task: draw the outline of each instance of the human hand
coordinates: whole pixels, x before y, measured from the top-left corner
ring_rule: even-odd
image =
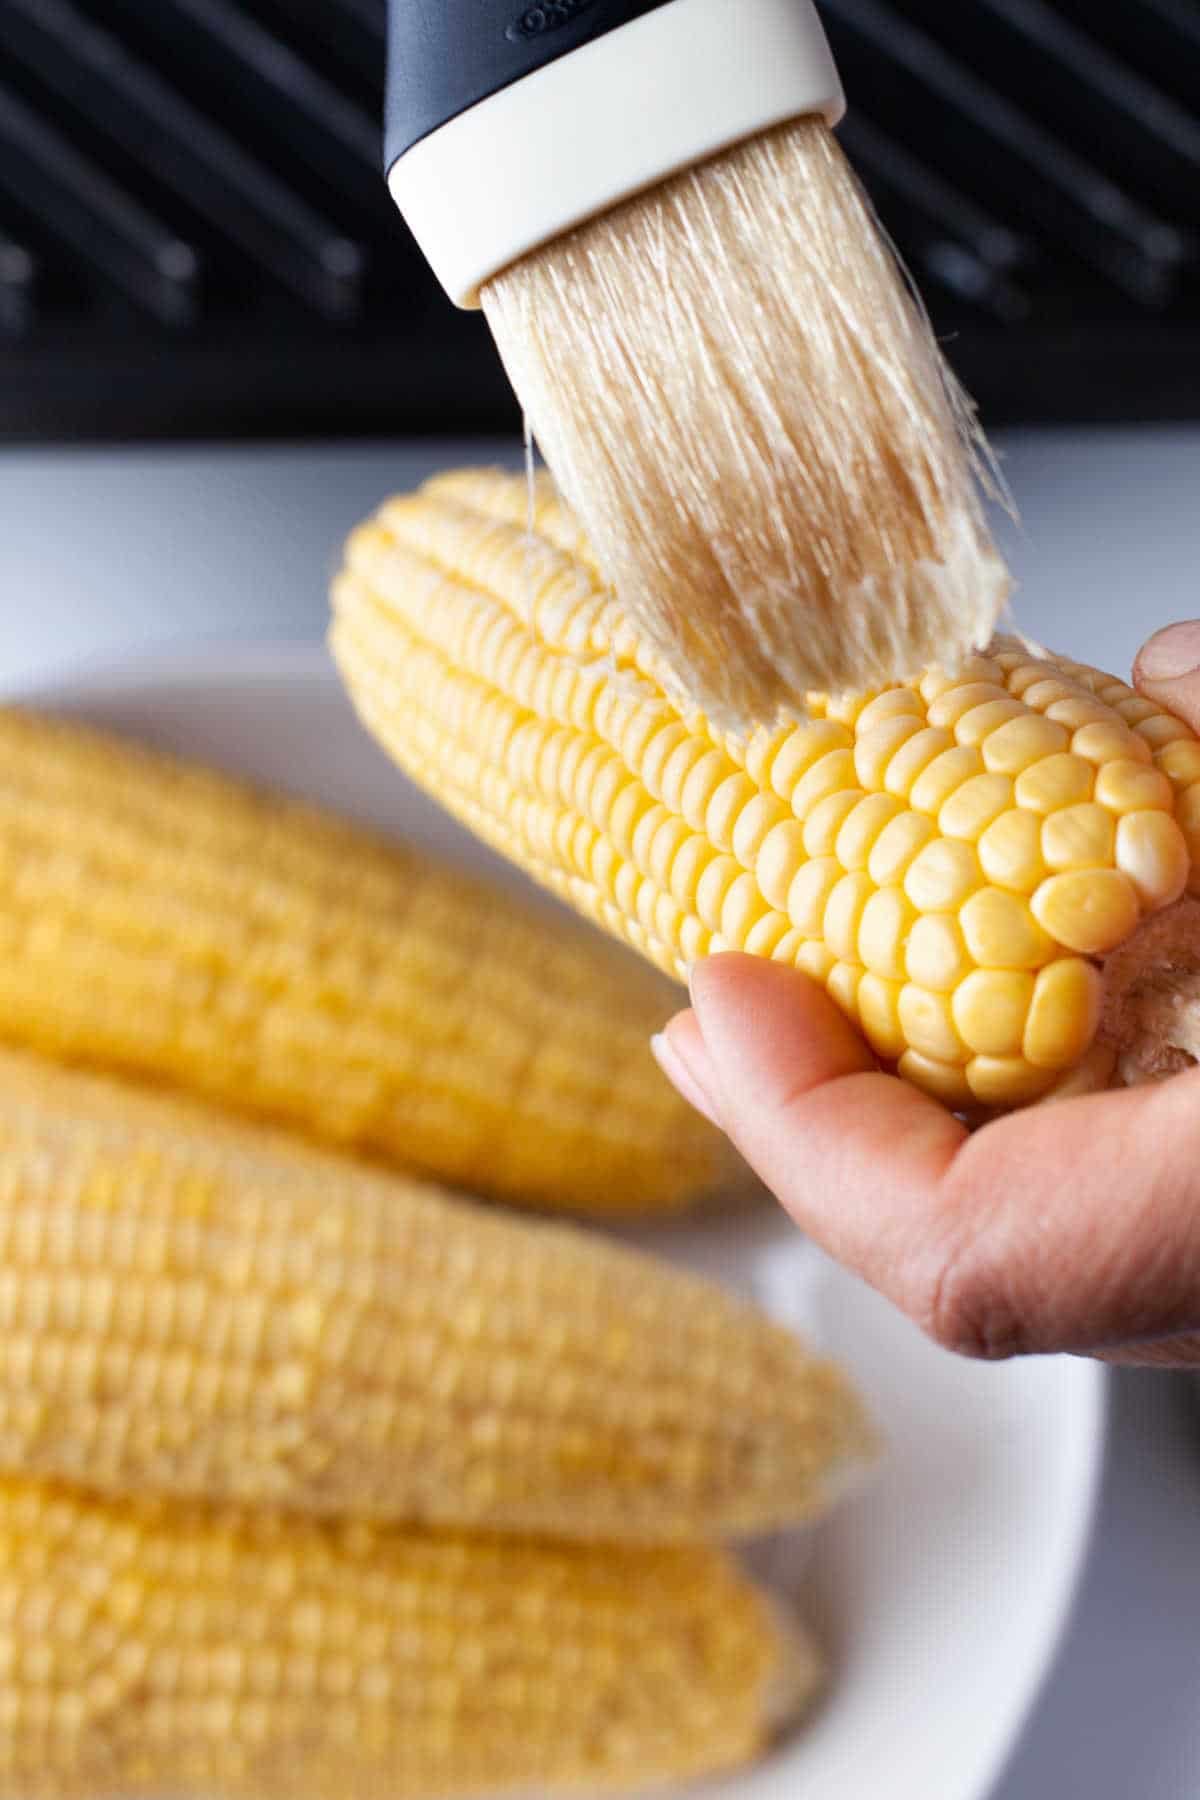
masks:
[[[684,1095],[726,1130],[746,1159],[808,1235],[894,1301],[941,1345],[986,1359],[1066,1349],[1126,1363],[1200,1366],[1200,1067],[1155,1085],[1068,1100],[998,1119],[973,1133],[932,1099],[881,1070],[868,1047],[821,988],[796,971],[749,956],[724,954],[699,962],[692,971],[691,1007],[672,1018],[655,1047],[662,1066]],[[1200,622],[1171,627],[1148,641],[1134,667],[1138,689],[1200,731]]]

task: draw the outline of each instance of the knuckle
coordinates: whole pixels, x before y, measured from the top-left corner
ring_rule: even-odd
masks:
[[[1020,1354],[1027,1349],[1025,1326],[1001,1270],[997,1269],[979,1236],[960,1233],[942,1245],[918,1273],[909,1294],[907,1310],[924,1332],[938,1347],[973,1360],[999,1361]]]

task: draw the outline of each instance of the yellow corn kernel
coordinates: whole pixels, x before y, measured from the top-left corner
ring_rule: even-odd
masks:
[[[834,857],[813,860],[802,865],[788,889],[786,909],[793,926],[807,937],[823,939],[825,911],[831,894],[843,876],[843,870]]]
[[[850,749],[830,751],[811,766],[795,785],[790,796],[792,810],[797,819],[804,820],[818,803],[829,795],[857,785],[854,754]]]
[[[1024,715],[1024,709],[1020,702],[1007,695],[975,706],[960,716],[953,727],[957,743],[965,745],[977,745],[982,743],[990,733],[1002,725]]]
[[[807,857],[804,839],[806,829],[794,817],[782,821],[771,829],[763,840],[755,864],[755,874],[764,896],[772,907],[786,911],[788,889]]]
[[[747,943],[751,933],[770,910],[751,873],[747,871],[736,877],[726,893],[722,905],[719,924],[721,934],[733,947]]]
[[[963,659],[958,668],[957,680],[964,682],[977,682],[1003,684],[1005,677],[1002,666],[997,657],[990,653],[977,652]]]
[[[794,952],[795,966],[805,975],[827,987],[836,960],[826,945],[822,942],[807,940],[799,943]]]
[[[1190,738],[1172,742],[1162,748],[1154,758],[1156,765],[1178,792],[1200,781],[1200,744]],[[1142,741],[1135,738],[1134,743]]]
[[[830,721],[816,721],[792,730],[775,750],[770,763],[770,785],[780,799],[789,802],[797,783],[815,765],[833,752],[852,748],[854,741],[853,733],[841,725]],[[761,786],[763,777],[747,765],[747,773]]]
[[[653,864],[652,847],[656,836],[663,827],[669,828],[675,820],[666,805],[657,804],[652,806],[642,815],[634,832],[631,844],[631,857],[638,869],[651,873]]]
[[[720,750],[713,748],[702,754],[692,766],[680,792],[679,808],[685,821],[691,830],[698,832],[705,830],[709,806],[717,790],[733,771],[729,760]]]
[[[1073,665],[1075,679],[1115,712],[1119,702],[1133,695],[1134,691],[1128,684],[1103,672],[1081,665]],[[1063,667],[1067,667],[1065,659],[1060,659]]]
[[[1051,876],[1037,889],[1030,902],[1033,915],[1049,937],[1065,948],[1090,956],[1113,950],[1129,936],[1139,920],[1138,894],[1132,882],[1117,869],[1093,869]]]
[[[856,737],[860,739],[877,726],[898,716],[910,715],[922,720],[924,715],[919,696],[908,687],[900,686],[887,689],[878,695],[867,700],[848,723],[853,723]]]
[[[706,869],[716,859],[717,854],[709,842],[700,836],[693,836],[684,840],[672,861],[669,879],[670,896],[683,908],[691,905]]]
[[[1114,817],[1105,807],[1094,802],[1084,802],[1053,813],[1044,819],[1041,830],[1042,856],[1048,871],[1061,872],[1076,869],[1112,867],[1116,835]]]
[[[938,829],[945,836],[977,844],[984,831],[1001,815],[1014,806],[1014,788],[1011,778],[1000,774],[984,773],[970,778],[959,786],[943,805],[938,815]]]
[[[731,846],[734,854],[746,869],[754,869],[765,836],[777,825],[787,820],[787,812],[783,804],[770,795],[756,792],[742,810],[735,823]]]
[[[992,887],[984,887],[968,899],[959,911],[959,921],[968,951],[978,966],[996,969],[1034,969],[1050,959],[1054,951],[1054,940],[1035,915],[1030,904],[1018,895]],[[1048,884],[1044,883],[1037,893],[1042,893]]]
[[[1049,872],[1042,853],[1042,819],[1036,814],[1015,808],[1002,814],[988,826],[979,839],[977,849],[981,867],[990,884],[1022,894],[1031,894]]]
[[[683,794],[693,773],[701,762],[706,762],[709,754],[704,740],[687,733],[666,761],[662,771],[660,797],[676,816],[682,812]],[[731,767],[726,773],[731,774],[735,772]],[[751,792],[757,792],[751,783]]]
[[[833,856],[840,831],[845,820],[864,798],[861,790],[852,788],[846,791],[828,796],[814,807],[805,820],[803,831],[803,850],[808,857]]]
[[[867,864],[868,874],[878,887],[883,888],[901,882],[913,860],[924,846],[934,838],[935,828],[932,821],[915,812],[904,811],[883,827],[870,850]]]
[[[1006,1057],[978,1055],[969,1062],[966,1069],[966,1078],[971,1092],[977,1102],[986,1107],[1007,1108],[1026,1104],[1042,1096],[1054,1082],[1054,1072],[1034,1067],[1021,1056]]]
[[[1191,862],[1191,872],[1189,878],[1189,891],[1200,892],[1200,782],[1187,787],[1179,797],[1176,808],[1176,822],[1183,834]]]
[[[955,1025],[952,1003],[949,995],[922,988],[910,982],[902,988],[898,1002],[900,1022],[907,1044],[921,1054],[942,1063],[954,1064],[967,1062],[970,1053]]]
[[[1022,1055],[1027,1020],[1035,989],[1035,977],[1030,973],[1014,969],[977,969],[966,976],[956,988],[953,997],[953,1018],[958,1033],[971,1052],[998,1057],[1011,1057]]]
[[[1153,749],[1160,749],[1174,742],[1193,740],[1190,728],[1181,721],[1167,714],[1159,713],[1154,716],[1145,718],[1134,726],[1135,732]]]
[[[907,975],[906,950],[910,933],[917,923],[917,910],[900,887],[882,887],[871,895],[864,906],[858,929],[858,950],[864,965],[875,974],[889,981],[903,982]]]
[[[848,693],[832,697],[809,693],[806,698],[811,713],[815,718],[826,717],[852,727],[864,709],[876,697],[880,690],[867,689],[857,693]]]
[[[805,942],[800,933],[796,932],[784,915],[786,930],[771,952],[771,960],[790,966],[799,966],[799,957]]]
[[[1057,703],[1073,698],[1076,691],[1071,683],[1060,678],[1060,672],[1051,673],[1047,671],[1041,679],[1026,687],[1022,696],[1026,705],[1043,714]]]
[[[866,868],[873,848],[885,826],[904,811],[902,802],[890,794],[875,793],[868,795],[855,794],[853,805],[844,818],[831,850],[845,869],[851,871]]]
[[[744,773],[735,771],[716,787],[706,811],[704,829],[706,836],[720,852],[732,851],[735,827],[743,811],[758,795],[754,785]]]
[[[145,1492],[278,1505],[291,1511],[617,1540],[665,1540],[773,1526],[818,1509],[855,1418],[854,1400],[837,1373],[752,1309],[661,1264],[579,1232],[492,1213],[405,1178],[383,1175],[201,1106],[127,1087],[0,1051],[0,1240],[4,1245],[0,1363],[0,1471],[79,1479],[106,1493]],[[614,1406],[614,1394],[633,1379],[637,1400]]]
[[[877,890],[866,874],[860,871],[844,875],[833,889],[825,908],[823,930],[824,940],[835,957],[848,962],[858,961],[859,955],[859,929],[865,904]]]
[[[1118,868],[1133,885],[1142,909],[1152,911],[1170,904],[1184,892],[1190,871],[1188,848],[1181,831],[1174,818],[1164,811],[1153,810],[1124,813],[1117,826],[1115,855]]]
[[[903,952],[907,976],[919,985],[940,992],[952,992],[973,968],[957,919],[950,914],[926,914],[914,919],[908,931],[906,948]]]
[[[98,1499],[69,1489],[19,1479],[0,1484],[1,1599],[6,1625],[2,1791],[84,1800],[97,1793],[209,1792],[256,1800],[293,1788],[319,1800],[374,1793],[410,1800],[516,1791],[627,1791],[699,1781],[753,1761],[776,1731],[775,1700],[791,1718],[812,1698],[821,1662],[808,1638],[780,1621],[732,1562],[708,1547],[639,1549],[490,1541],[415,1529],[305,1520],[275,1511]]]
[[[745,767],[746,771],[760,788],[769,788],[771,784],[771,771],[776,758],[792,733],[792,728],[770,731],[761,727],[750,734],[742,750],[735,758]],[[852,733],[846,733],[840,741],[852,741]],[[831,742],[826,748],[835,747]]]
[[[1050,721],[1035,713],[1025,712],[1004,723],[988,735],[981,748],[984,766],[989,772],[1016,777],[1029,767],[1052,755],[1066,751],[1070,746],[1070,737],[1065,728]]]
[[[929,702],[927,709],[928,724],[936,728],[953,730],[961,718],[978,706],[999,701],[1007,701],[1009,697],[1001,683],[959,681]]]
[[[666,813],[660,827],[654,834],[647,847],[646,869],[653,883],[665,892],[669,890],[671,873],[676,859],[693,836],[685,821],[677,815]],[[582,871],[591,867],[591,855],[584,859],[576,859],[576,865]]]
[[[695,911],[702,923],[711,931],[718,931],[727,894],[742,872],[735,858],[729,855],[718,855],[705,869],[697,885],[695,896]]]
[[[1124,697],[1115,701],[1115,709],[1122,719],[1132,727],[1159,715],[1159,710],[1156,704],[1127,689]]]
[[[1101,977],[1094,965],[1077,957],[1058,958],[1036,974],[1021,1051],[1027,1061],[1037,1066],[1055,1069],[1070,1068],[1085,1053],[1099,1024],[1102,989]]]
[[[857,738],[854,754],[854,765],[859,785],[866,790],[877,790],[884,786],[884,779],[891,760],[900,747],[923,730],[920,717],[904,714],[874,726]]]
[[[1102,703],[1090,697],[1080,694],[1057,700],[1046,708],[1044,716],[1053,722],[1060,723],[1074,731],[1090,724],[1107,725],[1111,718],[1110,709]]]
[[[1097,771],[1095,794],[1097,802],[1117,814],[1155,809],[1168,812],[1172,809],[1174,797],[1170,781],[1160,770],[1132,761],[1120,760],[1105,764]]]
[[[603,744],[589,745],[577,765],[566,791],[576,810],[586,814],[598,826],[605,829],[610,838],[615,838],[611,827],[612,813],[622,793],[642,800],[643,794],[640,785],[633,781],[620,759]],[[649,797],[644,795],[645,803],[649,805]]]
[[[1046,758],[1023,770],[1016,778],[1015,793],[1018,805],[1030,811],[1044,815],[1091,799],[1097,772],[1092,764],[1068,752]]]
[[[891,756],[884,772],[884,786],[888,794],[900,800],[907,800],[919,778],[934,760],[953,747],[954,740],[950,733],[929,728],[914,732]]]
[[[647,928],[664,944],[674,945],[685,965],[695,960],[696,952],[690,946],[695,933],[704,929],[699,923],[681,909],[667,892],[655,891],[652,883],[646,883],[654,892],[652,916]]]
[[[967,779],[984,771],[983,760],[978,749],[972,746],[955,746],[937,755],[914,781],[908,797],[909,805],[917,812],[936,817],[951,794]]]
[[[899,1058],[910,1045],[900,1017],[899,1000],[903,987],[900,982],[887,980],[868,970],[859,983],[856,998],[860,1026],[872,1049],[882,1058],[893,1061]]]
[[[617,794],[607,818],[608,833],[617,849],[626,857],[631,856],[634,835],[642,817],[653,808],[655,802],[650,794],[638,780],[628,779]]]
[[[754,925],[747,936],[743,947],[746,953],[770,959],[774,956],[783,938],[792,928],[786,916],[774,911],[767,911]]]
[[[919,852],[906,873],[903,884],[906,893],[918,912],[956,911],[967,896],[983,885],[983,876],[974,847],[954,839],[935,837]]]
[[[942,694],[946,692],[962,679],[961,673],[949,674],[942,667],[936,666],[923,673],[917,685],[917,691],[927,706]]]
[[[940,668],[934,668],[925,672],[916,685],[916,690],[928,705],[957,686],[985,683],[995,685],[1002,684],[1005,678],[1002,664],[992,655],[975,654],[961,661],[953,675]]]
[[[1022,655],[1018,655],[1016,662],[1006,668],[1005,685],[1009,692],[1020,698],[1025,698],[1028,690],[1047,678],[1050,666],[1045,662],[1038,660],[1028,660]]]
[[[1131,760],[1149,763],[1151,759],[1150,747],[1122,723],[1108,722],[1088,724],[1080,727],[1071,737],[1070,748],[1072,752],[1097,766],[1119,760]]]
[[[859,984],[864,974],[863,966],[859,963],[836,959],[826,978],[827,991],[844,1013],[854,1022],[857,1018],[857,996]]]
[[[334,648],[364,720],[413,774],[498,848],[670,970],[680,971],[689,930],[714,949],[757,947],[820,978],[899,1070],[963,1109],[1037,1097],[1048,1089],[1045,1056],[1088,1058],[1096,1022],[1088,975],[1039,973],[1074,961],[1079,943],[1122,942],[1180,886],[1181,846],[1200,853],[1200,757],[1193,734],[1122,684],[1076,663],[1035,657],[1007,639],[962,666],[858,695],[811,698],[812,719],[793,728],[752,730],[742,744],[716,734],[692,706],[670,703],[651,655],[622,618],[577,534],[547,550],[546,575],[529,576],[523,483],[498,473],[474,474],[452,503],[436,486],[386,511],[386,524],[353,537],[335,591]],[[557,820],[567,805],[612,843],[637,831],[651,793],[639,765],[653,743],[660,805],[703,792],[702,836],[709,858],[655,814],[639,835],[636,878],[623,882],[590,840]],[[618,826],[586,794],[590,749],[576,758],[568,741],[577,717],[623,765],[623,783],[604,799]],[[926,1050],[899,1048],[904,986],[914,989],[903,1007]],[[476,752],[476,716],[514,713]],[[474,617],[505,624],[499,665]],[[605,687],[628,679],[637,668],[637,700],[605,700]],[[593,671],[611,657],[625,664],[613,678]],[[548,677],[545,663],[587,657]],[[1055,1068],[1048,1083],[1061,1090],[1069,1071]]]
[[[954,1110],[962,1110],[973,1106],[975,1097],[968,1083],[965,1071],[962,1067],[937,1061],[909,1048],[899,1060],[897,1072],[910,1083]]]
[[[664,797],[664,772],[674,751],[687,748],[688,732],[682,721],[673,720],[662,726],[649,741],[639,760],[638,767],[639,778],[653,798],[657,800]]]

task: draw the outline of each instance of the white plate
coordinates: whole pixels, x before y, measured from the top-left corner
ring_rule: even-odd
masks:
[[[981,1367],[937,1351],[866,1288],[816,1256],[774,1212],[651,1233],[656,1250],[707,1266],[805,1325],[852,1368],[890,1439],[889,1456],[875,1480],[801,1548],[777,1546],[768,1567],[783,1585],[801,1584],[835,1663],[830,1696],[808,1728],[755,1770],[706,1791],[715,1800],[982,1800],[996,1780],[1049,1664],[1067,1614],[1089,1533],[1103,1440],[1104,1383],[1097,1365],[1064,1357]],[[524,888],[524,880],[479,847],[400,777],[359,729],[326,661],[318,652],[270,648],[199,654],[117,673],[67,676],[32,698],[323,801],[497,873],[507,885]]]

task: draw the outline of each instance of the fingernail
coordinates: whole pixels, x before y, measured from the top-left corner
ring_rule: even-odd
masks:
[[[1200,621],[1189,621],[1168,627],[1151,637],[1139,653],[1136,664],[1138,676],[1148,680],[1168,680],[1177,679],[1200,670]]]
[[[702,1081],[664,1034],[660,1033],[650,1037],[650,1048],[661,1070],[683,1098],[720,1130],[721,1124],[710,1095]]]

